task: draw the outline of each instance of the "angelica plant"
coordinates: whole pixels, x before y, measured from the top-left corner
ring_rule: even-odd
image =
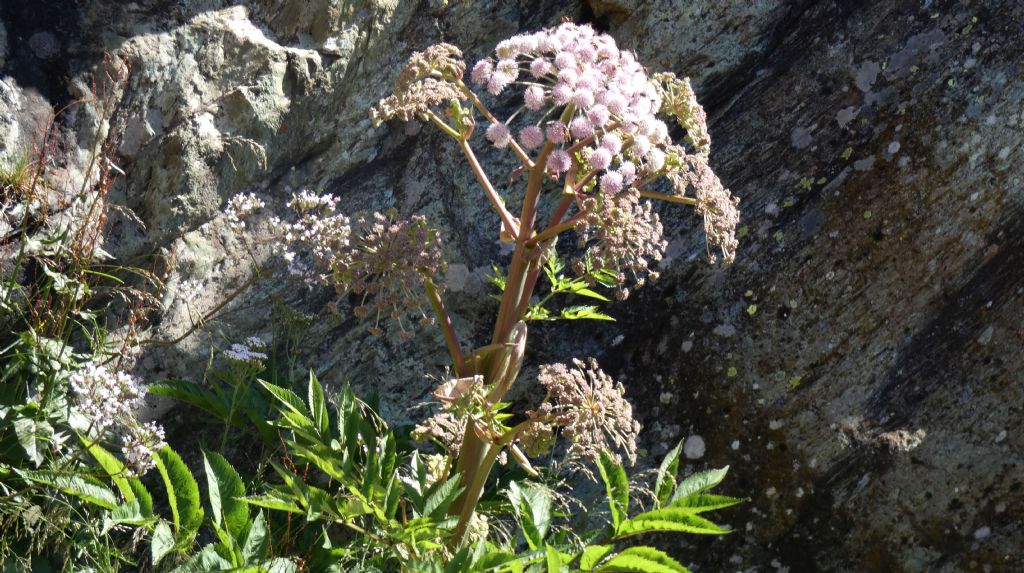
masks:
[[[582,571],[686,571],[661,551],[637,546],[619,552],[612,544],[637,534],[660,531],[718,534],[727,532],[697,514],[734,505],[740,500],[705,493],[723,479],[724,471],[703,473],[677,483],[680,447],[668,455],[651,490],[650,511],[631,516],[629,485],[622,462],[636,460],[639,429],[624,390],[593,358],[540,365],[538,383],[545,391],[526,412],[512,413],[504,399],[516,383],[528,349],[529,322],[563,319],[611,319],[596,304],[553,307],[556,298],[570,296],[600,303],[623,299],[659,276],[653,265],[662,258],[668,245],[653,200],[689,206],[703,219],[710,259],[731,262],[736,254],[737,201],[707,163],[711,143],[705,116],[688,81],[667,73],[650,75],[631,53],[591,27],[568,24],[510,38],[468,71],[458,47],[441,43],[414,54],[397,78],[394,91],[370,111],[373,122],[424,121],[450,137],[476,178],[495,217],[496,238],[514,246],[507,266],[495,265],[492,281],[502,292],[489,343],[479,348],[465,348],[444,300],[441,234],[421,216],[401,217],[397,211],[343,214],[336,197],[301,190],[288,203],[292,216],[272,219],[273,247],[287,273],[312,288],[322,284],[340,295],[329,307],[362,320],[371,335],[411,338],[419,327],[439,326],[451,359],[450,374],[433,393],[440,411],[414,428],[413,437],[440,445],[444,455],[404,454],[385,424],[345,390],[333,415],[318,380],[311,374],[306,401],[289,389],[261,380],[258,387],[234,384],[248,394],[259,391],[277,407],[279,418],[268,423],[285,432],[282,438],[260,419],[255,429],[271,446],[283,445],[287,457],[270,463],[282,482],[246,502],[269,510],[301,515],[325,537],[324,548],[347,542],[320,527],[321,521],[351,530],[356,537],[341,553],[402,570],[437,570],[434,558],[463,564],[446,570],[507,570],[546,559],[550,571],[575,562]],[[552,534],[552,497],[541,485],[515,482],[504,491],[530,552],[526,554],[488,534],[489,517],[477,511],[495,464],[514,461],[530,476],[538,477],[559,436],[566,469],[605,482],[611,521],[607,530],[571,541],[566,533]],[[181,397],[240,428],[234,405],[239,397],[212,400],[200,387],[181,382],[157,387],[157,392]],[[475,152],[482,143],[513,154],[517,165],[511,177],[492,177]],[[232,198],[225,213],[230,227],[240,233],[263,202],[252,194]],[[248,360],[249,345],[226,351],[228,361]],[[523,193],[503,193],[492,180],[523,184]],[[297,469],[299,462],[320,470],[320,481]],[[681,142],[673,141],[667,118],[686,134]],[[496,113],[510,104],[516,109],[503,118]]]
[[[501,225],[500,237],[515,245],[503,282],[501,302],[489,346],[466,353],[434,288],[427,290],[446,336],[456,379],[473,381],[441,392],[448,404],[465,399],[475,400],[473,414],[464,417],[464,427],[453,467],[465,489],[455,506],[459,521],[454,537],[458,541],[466,530],[487,477],[498,454],[507,447],[520,454],[517,443],[533,453],[542,452],[556,426],[572,443],[570,452],[594,460],[599,449],[616,447],[634,456],[637,428],[617,386],[593,362],[577,363],[574,371],[561,364],[541,366],[541,379],[550,397],[521,424],[509,429],[497,421],[496,410],[517,378],[527,343],[526,321],[531,317],[531,300],[560,235],[575,233],[577,251],[570,268],[589,285],[608,284],[620,300],[658,275],[650,265],[663,257],[666,247],[662,226],[650,199],[692,206],[703,219],[709,246],[719,249],[727,263],[733,260],[737,246],[738,200],[727,191],[709,165],[710,139],[704,114],[689,83],[668,73],[649,75],[632,53],[618,48],[613,38],[582,26],[567,23],[538,33],[518,35],[499,43],[493,54],[473,65],[467,85],[460,49],[444,43],[413,55],[396,82],[395,91],[370,113],[376,123],[392,120],[429,122],[454,140],[478,180]],[[526,190],[516,217],[473,151],[477,126],[483,125],[487,143],[516,155]],[[510,98],[519,107],[507,117],[500,119],[473,87],[490,96]],[[689,148],[672,141],[668,124],[660,117],[672,118],[685,132]]]

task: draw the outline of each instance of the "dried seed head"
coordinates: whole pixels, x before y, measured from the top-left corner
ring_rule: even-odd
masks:
[[[554,426],[559,427],[561,432],[571,442],[566,457],[580,469],[589,474],[581,462],[597,460],[601,450],[607,450],[618,460],[620,451],[631,463],[635,462],[639,424],[633,417],[631,406],[624,396],[624,386],[615,382],[599,368],[595,359],[585,361],[573,360],[574,369],[560,363],[541,366],[538,381],[547,389],[549,398],[536,409],[526,413],[534,422],[528,430],[521,435],[520,441],[534,456],[550,447]]]
[[[648,201],[642,201],[638,192],[634,189],[621,190],[621,180],[609,174],[601,182],[602,192],[583,199],[582,203],[588,214],[577,229],[580,248],[585,250],[585,259],[578,259],[573,266],[578,274],[609,272],[625,280],[624,271],[630,271],[634,277],[641,279],[648,272],[649,260],[661,260],[667,246],[659,218]],[[629,292],[620,286],[617,294],[621,299]]]

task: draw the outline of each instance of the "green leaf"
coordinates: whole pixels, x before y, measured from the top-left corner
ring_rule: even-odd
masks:
[[[622,465],[616,462],[607,452],[602,450],[598,462],[598,469],[605,484],[607,497],[615,531],[618,531],[619,526],[626,518],[628,514],[629,498],[629,487],[628,478]]]
[[[562,569],[562,561],[558,551],[550,545],[545,545],[547,573],[561,573]]]
[[[588,288],[574,288],[571,292],[574,294],[588,297],[592,298],[606,302],[610,302],[610,299],[601,294],[594,291]]]
[[[676,532],[696,534],[719,535],[730,532],[684,508],[667,507],[646,512],[625,521],[616,529],[616,539],[620,539],[634,535],[653,532]]]
[[[217,453],[204,451],[203,455],[208,485],[210,504],[214,523],[219,527],[223,524],[226,529],[239,544],[245,536],[246,530],[249,525],[249,513],[247,505],[237,499],[245,496],[245,487],[240,477],[227,460]]]
[[[579,566],[582,571],[590,571],[595,567],[606,557],[614,551],[614,546],[609,544],[607,545],[599,545],[589,546],[585,548],[580,558]]]
[[[218,554],[214,545],[209,544],[187,561],[172,571],[175,573],[206,573],[218,571],[233,571],[232,565]]]
[[[38,467],[43,464],[48,440],[53,434],[53,428],[48,422],[27,417],[18,417],[12,425],[19,442],[27,458],[33,463],[34,467]]]
[[[641,547],[628,548],[614,556],[600,568],[597,572],[640,573],[689,573],[688,569],[661,551],[650,547]]]
[[[684,441],[680,441],[664,458],[658,470],[657,476],[654,488],[654,493],[658,506],[666,505],[671,495],[676,483],[676,477],[678,470],[680,455]]]
[[[727,496],[708,494],[695,494],[680,499],[670,504],[668,507],[687,511],[693,514],[697,514],[729,507],[742,503],[744,500]]]
[[[290,513],[301,514],[305,512],[293,501],[289,499],[285,499],[282,494],[264,494],[244,497],[239,500],[250,505],[280,511],[284,511]]]
[[[321,436],[329,436],[329,416],[322,387],[312,370],[309,371],[308,395],[309,409],[313,418],[314,424]]]
[[[173,379],[168,379],[156,383],[148,387],[148,393],[168,397],[184,402],[213,414],[217,418],[224,419],[228,417],[230,409],[215,393],[206,388],[185,380]]]
[[[242,554],[246,564],[254,563],[262,559],[265,554],[268,547],[267,542],[267,535],[266,522],[262,510],[260,510],[253,521],[246,536],[242,550]]]
[[[300,427],[312,427],[314,423],[310,419],[304,403],[294,392],[285,388],[260,380],[261,385],[286,409],[278,408],[281,413],[286,414],[289,412],[294,415],[288,418]]]
[[[167,445],[158,451],[154,460],[163,479],[167,493],[178,542],[190,542],[193,536],[200,526],[203,519],[203,510],[201,505],[198,484],[192,474],[179,455]]]
[[[152,496],[141,480],[132,477],[128,482],[131,489],[139,503],[141,514],[147,517],[153,517],[153,503]]]
[[[156,518],[149,516],[143,515],[138,500],[126,502],[118,506],[107,515],[112,525],[115,524],[122,524],[136,526],[148,526],[155,522]]]
[[[459,481],[460,474],[455,474],[434,491],[426,500],[424,506],[423,515],[437,519],[445,515],[451,504],[461,492],[463,488],[459,487]]]
[[[82,476],[41,470],[14,470],[25,479],[53,487],[63,492],[108,510],[114,509],[118,505],[115,494],[96,480]]]
[[[174,537],[170,525],[164,520],[160,520],[157,524],[154,530],[151,542],[151,548],[152,564],[155,568],[164,557],[174,549],[175,543]]]
[[[693,474],[682,481],[676,489],[669,501],[670,504],[684,497],[697,493],[701,493],[711,489],[721,483],[725,478],[729,468],[727,465],[726,467],[719,469],[700,472]]]
[[[126,502],[131,502],[137,499],[134,489],[130,483],[130,479],[136,478],[129,478],[127,469],[121,461],[116,458],[113,454],[103,448],[96,442],[84,436],[79,436],[83,443],[87,448],[89,452],[112,481],[121,493]]]
[[[539,550],[544,546],[543,541],[551,524],[551,515],[552,497],[550,491],[545,488],[531,484],[511,482],[508,487],[507,494],[526,540],[532,550]]]
[[[562,309],[560,317],[567,320],[576,320],[589,319],[598,320],[615,321],[614,318],[598,311],[598,307],[590,305],[572,306]]]

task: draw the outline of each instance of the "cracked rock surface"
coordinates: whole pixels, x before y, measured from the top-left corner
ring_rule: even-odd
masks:
[[[111,126],[95,126],[81,109],[70,114],[63,139],[81,151],[99,129],[120,133],[118,199],[145,223],[116,220],[105,248],[122,261],[166,260],[170,291],[187,279],[204,284],[196,307],[207,310],[249,278],[249,257],[269,261],[269,220],[256,219],[248,243],[232,235],[220,211],[235,192],[256,192],[274,211],[303,187],[335,193],[347,211],[393,207],[406,214],[419,211],[442,230],[449,267],[447,282],[457,327],[477,343],[487,337],[495,308],[484,296],[489,262],[505,255],[472,175],[441,135],[414,125],[371,126],[366,110],[386,93],[409,53],[441,40],[458,44],[472,63],[505,36],[572,18],[606,30],[650,67],[690,76],[709,114],[713,167],[742,202],[741,246],[734,266],[709,266],[698,220],[682,209],[660,208],[670,244],[660,280],[611,310],[616,323],[541,325],[531,331],[530,364],[596,355],[604,370],[625,382],[643,423],[650,460],[687,438],[687,470],[731,465],[724,491],[752,499],[726,517],[735,533],[718,540],[668,537],[656,541],[697,571],[1015,571],[1024,569],[1024,439],[1021,422],[1024,406],[1024,148],[1024,64],[1018,54],[1024,32],[1024,5],[1014,0],[935,2],[694,2],[593,0],[561,3],[529,1],[145,0],[35,3],[5,2],[0,7],[0,156],[25,150],[37,119],[79,97],[107,51],[132,69]],[[406,406],[427,397],[446,363],[441,336],[430,331],[412,344],[369,338],[353,320],[319,322],[305,330],[303,363],[329,381],[381,392],[384,415],[399,421],[417,417]],[[200,374],[211,343],[222,344],[236,333],[269,334],[273,300],[311,314],[322,310],[331,293],[286,289],[271,281],[234,300],[214,322],[171,349],[149,349],[138,360],[147,378]],[[188,329],[188,310],[171,295],[148,336],[171,340]],[[496,175],[512,168],[511,158],[481,145],[481,158]],[[173,421],[178,414],[157,403],[151,415]]]

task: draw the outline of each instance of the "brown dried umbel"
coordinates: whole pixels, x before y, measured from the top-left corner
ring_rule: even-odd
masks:
[[[574,262],[574,270],[579,274],[608,270],[619,277],[616,295],[620,300],[628,297],[628,290],[624,287],[625,271],[629,271],[637,278],[636,287],[642,286],[646,277],[656,281],[658,274],[648,269],[648,260],[661,260],[667,246],[659,218],[648,201],[642,201],[639,193],[634,189],[628,189],[614,196],[600,193],[583,199],[582,204],[586,216],[577,224],[578,242],[580,248],[585,248],[590,267],[581,259]]]
[[[672,72],[662,72],[654,75],[652,79],[662,99],[661,113],[675,118],[677,123],[687,132],[687,139],[700,154],[707,156],[710,152],[711,141],[707,126],[707,115],[703,108],[698,102],[688,78],[678,79]]]
[[[456,83],[462,79],[465,68],[461,52],[458,47],[443,43],[432,46],[421,52],[414,53],[398,77],[393,94],[381,100],[378,105],[370,110],[370,116],[375,126],[391,119],[397,118],[403,121],[408,121],[424,114],[432,107],[447,103],[453,99],[465,100],[467,97]]]
[[[586,362],[573,359],[573,368],[561,363],[540,366],[538,380],[547,390],[547,398],[537,409],[526,412],[533,422],[532,427],[520,435],[520,441],[531,456],[546,451],[553,442],[553,427],[559,427],[562,435],[571,441],[566,457],[574,467],[586,472],[587,468],[580,462],[597,460],[602,450],[608,451],[618,462],[621,452],[631,463],[635,463],[640,425],[633,417],[631,406],[624,396],[624,387],[602,371],[592,357]]]
[[[357,317],[374,321],[369,332],[382,336],[381,318],[391,318],[399,324],[399,336],[407,339],[410,335],[410,325],[402,320],[410,313],[418,314],[421,321],[430,322],[422,308],[424,281],[437,275],[443,268],[439,233],[428,226],[425,217],[417,215],[407,219],[399,219],[395,210],[384,213],[358,214],[351,221],[351,234],[346,246],[334,253],[329,266],[330,279],[340,294],[354,293],[361,296],[360,304],[353,310]]]

